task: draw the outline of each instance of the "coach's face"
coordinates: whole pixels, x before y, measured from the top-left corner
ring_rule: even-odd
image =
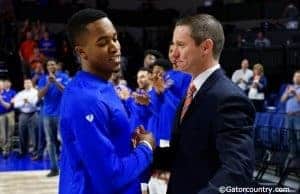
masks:
[[[184,71],[193,74],[197,68],[198,65],[201,64],[202,56],[201,46],[196,44],[195,40],[191,37],[190,27],[185,25],[181,25],[183,26],[176,26],[173,33],[173,51],[172,55],[174,60],[175,66],[178,70]]]
[[[121,58],[120,44],[118,38],[116,30],[112,23],[107,17],[100,19],[88,24],[86,27],[88,31],[85,36],[86,36],[85,40],[86,40],[85,44],[83,47],[83,52],[81,56],[87,61],[90,67],[89,68],[96,73],[102,74],[108,79],[111,75],[116,67],[120,64]]]

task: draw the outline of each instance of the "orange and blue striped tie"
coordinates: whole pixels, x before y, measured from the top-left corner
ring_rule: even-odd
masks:
[[[193,99],[194,92],[196,91],[196,88],[194,84],[190,84],[189,88],[188,89],[186,97],[184,103],[181,113],[180,121],[182,121],[183,118],[185,114],[188,109],[188,108],[191,103]]]

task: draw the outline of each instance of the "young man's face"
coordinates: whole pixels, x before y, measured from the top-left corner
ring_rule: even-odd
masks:
[[[55,73],[57,69],[57,65],[55,61],[51,61],[51,60],[47,62],[47,69],[49,73]]]
[[[248,60],[244,59],[241,63],[241,68],[243,69],[247,69],[249,66],[249,64]]]
[[[24,88],[27,90],[32,88],[33,86],[32,81],[28,79],[26,80],[24,80]]]
[[[138,87],[141,89],[146,89],[150,84],[150,76],[148,71],[146,71],[140,70],[137,74],[137,79]]]
[[[300,85],[300,73],[296,72],[298,73],[294,73],[293,81],[295,83],[293,84]]]
[[[193,73],[197,67],[195,67],[202,63],[203,59],[202,52],[199,44],[197,46],[195,41],[191,36],[190,27],[188,26],[182,25],[184,26],[176,26],[173,33],[173,40],[174,48],[172,56],[173,56],[175,61],[176,67],[179,70],[184,71],[189,73]]]
[[[5,80],[4,83],[4,88],[6,89],[10,89],[12,84],[11,83],[9,80]]]
[[[118,38],[116,30],[111,21],[107,18],[103,18],[90,23],[86,27],[89,32],[84,35],[85,41],[82,51],[81,57],[88,62],[89,67],[92,71],[107,75],[109,77],[116,67],[120,64],[121,60],[121,47]]]
[[[156,76],[160,76],[158,75],[162,76],[165,72],[163,68],[161,66],[155,65],[153,68],[153,75]]]

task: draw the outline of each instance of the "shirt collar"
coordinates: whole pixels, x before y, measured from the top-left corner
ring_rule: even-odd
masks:
[[[109,81],[102,78],[86,71],[80,71],[76,74],[80,77],[82,77],[88,79],[92,81],[98,82],[109,83]]]
[[[192,82],[195,86],[196,88],[196,90],[195,95],[201,87],[211,74],[216,71],[216,70],[220,68],[220,64],[216,64],[218,65],[215,65],[206,70],[195,77]]]
[[[294,88],[297,90],[298,89],[300,89],[300,85],[294,84]]]

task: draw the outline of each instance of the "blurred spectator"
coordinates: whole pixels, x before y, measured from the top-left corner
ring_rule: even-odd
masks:
[[[33,68],[32,77],[32,81],[34,86],[36,86],[37,83],[40,78],[42,78],[43,75],[44,77],[45,72],[44,68],[44,64],[40,63],[36,63],[34,70]]]
[[[159,51],[150,49],[148,51],[147,49],[144,53],[144,67],[149,68],[149,66],[153,64],[154,63],[156,59],[161,58],[163,58],[163,56]]]
[[[249,81],[249,87],[250,85],[248,96],[249,98],[253,103],[255,107],[257,112],[263,112],[264,110],[264,103],[266,90],[267,84],[267,80],[265,76],[264,75],[264,69],[262,65],[260,64],[255,64],[253,68],[253,76]]]
[[[290,150],[289,157],[291,158],[297,155],[296,154],[296,153],[300,153],[300,132],[299,134],[300,126],[300,70],[299,70],[294,73],[293,80],[293,85],[289,85],[284,93],[281,98],[281,102],[286,102],[286,109],[287,115],[285,128],[289,130],[289,140]]]
[[[41,53],[38,47],[36,47],[35,49],[34,47],[33,53],[34,54],[30,57],[29,62],[31,70],[31,71],[35,70],[37,66],[44,64],[46,60],[46,56],[45,58],[44,54]]]
[[[40,52],[44,54],[47,58],[56,58],[56,44],[54,40],[49,37],[49,32],[45,31],[47,32],[44,32],[43,37],[39,42],[39,44]]]
[[[12,86],[12,82],[10,80],[6,79],[4,81],[4,92],[7,93],[5,94],[9,96],[10,99],[11,97],[11,99],[15,96],[16,92],[15,90],[11,88]]]
[[[32,39],[32,34],[29,30],[26,34],[26,40],[24,40],[21,44],[19,51],[19,55],[22,63],[23,73],[28,75],[30,71],[30,58],[33,56],[34,52],[34,48],[38,47],[37,46],[37,42]]]
[[[254,46],[258,48],[270,47],[271,45],[271,43],[269,39],[265,37],[264,38],[264,33],[260,31],[260,32],[257,33],[257,36],[254,42]]]
[[[8,139],[7,145],[5,147],[5,153],[7,153],[7,154],[11,151],[12,147],[12,138],[14,134],[15,130],[15,112],[12,106],[8,109],[6,114],[5,115],[6,119],[6,123]],[[6,79],[5,81],[4,79],[4,95],[7,96],[8,99],[12,99],[15,97],[16,93],[16,91],[10,87],[12,87],[12,84],[10,80]]]
[[[246,47],[250,46],[249,45],[249,44],[246,39],[244,35],[240,33],[240,34],[237,35],[235,44],[234,45],[239,48]]]
[[[285,29],[285,26],[280,23],[279,20],[275,19],[271,19],[270,21],[265,21],[261,23],[261,29],[265,30],[263,31],[281,30]]]
[[[140,68],[138,72],[137,73],[137,79],[138,89],[143,90],[148,92],[152,90],[152,84],[151,80],[150,76],[151,78],[151,73],[149,69],[145,68]]]
[[[0,84],[0,148],[3,152],[3,156],[6,158],[8,154],[7,151],[8,151],[7,149],[9,142],[8,128],[6,127],[7,125],[7,116],[6,114],[11,111],[11,96],[6,94],[4,87],[4,83],[1,79]]]
[[[169,45],[168,58],[171,63],[173,68],[176,68],[175,58],[173,56],[174,46],[172,43]]]
[[[59,132],[58,127],[58,120],[60,107],[60,103],[63,91],[69,80],[68,76],[62,72],[58,70],[57,62],[54,60],[49,60],[47,63],[48,74],[43,76],[39,80],[38,84],[39,92],[39,99],[44,98],[43,108],[42,112],[43,116],[43,122],[45,131],[47,146],[51,164],[51,171],[47,175],[47,177],[56,176],[58,175],[58,162],[57,149]]]
[[[248,59],[243,59],[241,63],[241,69],[236,70],[233,74],[232,77],[232,81],[235,83],[246,93],[248,92],[249,81],[250,79],[253,75],[253,71],[248,68],[249,67],[249,63]]]
[[[286,24],[286,29],[293,30],[295,30],[299,28],[299,20],[298,15],[299,17],[299,11],[297,7],[292,3],[294,2],[289,2],[285,8],[283,12],[283,17],[288,19],[287,20]]]
[[[45,24],[44,22],[40,24],[40,29],[39,34],[40,32],[39,36],[41,40],[42,39],[44,35],[44,33],[48,31],[48,26],[47,28],[46,22]]]
[[[24,21],[20,31],[21,33],[21,40],[25,37],[26,39],[27,33],[27,32],[31,32],[31,28],[29,19],[28,18],[24,20],[26,21]]]
[[[28,140],[29,138],[33,147],[32,156],[33,158],[36,154],[37,150],[37,129],[38,125],[37,124],[38,120],[36,112],[37,108],[38,97],[38,93],[37,89],[34,88],[31,80],[30,79],[26,79],[25,81],[24,79],[24,90],[21,91],[17,93],[17,94],[13,100],[14,106],[15,108],[20,110],[20,113],[18,119],[18,127],[20,139],[20,154],[21,156],[25,156],[28,152],[29,151]]]
[[[206,7],[211,7],[213,5],[214,1],[215,0],[203,0],[202,3],[203,6]]]
[[[39,29],[34,22],[32,25],[32,30],[31,30],[33,35],[33,39],[36,41],[39,41],[40,39]]]
[[[126,86],[127,84],[126,80],[124,78],[123,73],[121,67],[121,65],[118,65],[114,70],[109,80],[110,80],[115,87],[117,87],[121,85]]]
[[[73,51],[71,47],[68,43],[67,40],[63,39],[61,43],[58,48],[58,60],[62,62],[65,65],[64,68],[65,69],[71,74],[69,75],[74,75],[78,69],[78,66],[76,66],[75,58],[73,52]]]

